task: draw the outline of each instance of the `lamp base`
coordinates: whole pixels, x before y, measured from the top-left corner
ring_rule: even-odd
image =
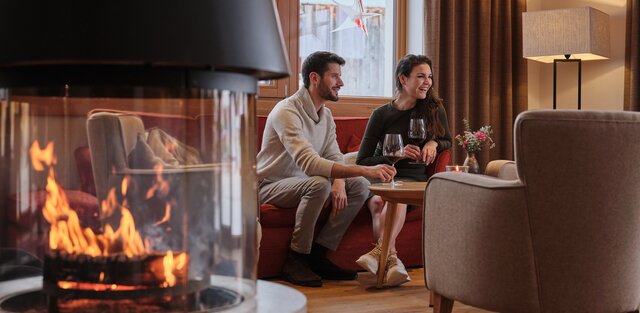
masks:
[[[555,111],[557,104],[556,98],[557,90],[557,63],[569,63],[578,62],[578,110],[581,110],[581,77],[582,59],[570,59],[570,55],[566,54],[564,59],[554,59],[553,74],[553,108]]]

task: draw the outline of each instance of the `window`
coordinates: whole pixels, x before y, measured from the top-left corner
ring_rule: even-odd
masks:
[[[276,0],[278,10],[292,73],[291,77],[275,81],[266,81],[259,83],[258,114],[267,114],[278,101],[294,93],[302,84],[300,72],[301,62],[312,52],[320,50],[332,51],[345,58],[346,63],[342,70],[342,77],[345,84],[341,91],[340,106],[329,105],[337,116],[343,115],[354,116],[368,116],[373,109],[389,101],[393,95],[393,72],[396,60],[406,53],[406,0],[362,0],[363,12],[376,14],[364,18],[365,33],[361,27],[339,27],[347,20],[353,20],[349,13],[359,9],[360,0],[284,0]]]
[[[341,91],[342,96],[356,96],[391,97],[393,84],[392,80],[394,59],[393,30],[393,0],[343,0],[336,2],[329,0],[301,0],[299,7],[299,47],[298,64],[301,64],[308,55],[319,50],[331,51],[345,58],[346,62],[342,72],[343,80],[345,84]],[[361,18],[360,14],[371,14]],[[299,74],[299,85],[303,79]],[[358,22],[363,23],[358,26]]]

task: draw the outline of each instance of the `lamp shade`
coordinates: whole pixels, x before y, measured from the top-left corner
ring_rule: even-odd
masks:
[[[550,64],[555,59],[564,59],[567,54],[577,59],[588,60],[608,59],[610,50],[609,39],[609,16],[605,13],[590,7],[527,12],[523,12],[523,54],[525,58]]]

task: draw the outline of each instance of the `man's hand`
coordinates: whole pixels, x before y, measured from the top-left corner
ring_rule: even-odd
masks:
[[[418,161],[422,159],[420,146],[413,145],[409,144],[404,147],[404,156],[405,158],[409,158],[413,160]]]
[[[435,160],[437,153],[437,149],[438,143],[433,140],[431,140],[424,145],[422,152],[422,158],[427,165],[430,164],[435,161]]]
[[[371,178],[375,178],[379,179],[383,182],[389,182],[395,176],[396,172],[396,168],[387,164],[378,164],[380,165],[362,167],[364,168],[364,172],[363,176]]]
[[[332,186],[330,195],[332,206],[332,215],[336,215],[346,207],[348,203],[345,187],[345,181],[342,179],[334,179]]]

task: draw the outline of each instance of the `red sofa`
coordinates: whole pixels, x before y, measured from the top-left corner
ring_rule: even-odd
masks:
[[[295,208],[278,208],[268,204],[261,204],[260,209],[260,218],[263,236],[261,241],[258,274],[259,278],[270,277],[279,275],[287,253],[293,230],[295,219]],[[355,262],[359,256],[367,252],[373,248],[373,240],[371,216],[368,209],[364,207],[356,217],[344,236],[337,250],[328,254],[329,259],[341,267],[356,270],[362,270]],[[399,257],[407,267],[417,267],[422,266],[422,210],[413,210],[407,214],[405,224],[396,242]],[[368,118],[335,117],[336,128],[338,145],[343,153],[353,152],[357,151],[368,122]],[[428,176],[445,170],[445,166],[450,162],[450,152],[446,150],[438,155],[436,161],[427,168]],[[331,209],[327,206],[321,214],[316,227],[316,231],[325,223]],[[258,142],[261,142],[262,136],[266,121],[266,117],[258,117]]]
[[[295,208],[278,208],[271,205],[264,204],[259,206],[262,231],[262,237],[257,276],[261,278],[276,276],[280,274],[291,238],[295,217]],[[44,252],[46,236],[41,211],[44,198],[44,191],[34,191],[29,197],[32,208],[27,209],[20,201],[25,198],[14,194],[5,200],[6,210],[8,245],[14,247],[25,249],[39,256]],[[74,154],[79,176],[80,190],[67,190],[67,195],[73,207],[81,208],[80,215],[83,225],[91,225],[99,223],[98,216],[98,208],[88,146],[80,146],[75,149]],[[341,267],[353,269],[359,269],[354,261],[373,247],[371,217],[369,212],[365,207],[356,218],[344,237],[337,251],[329,253],[329,258]],[[397,241],[399,256],[408,267],[422,266],[421,239],[421,230],[422,210],[413,210],[407,216],[406,223]],[[184,132],[197,129],[201,119],[175,115],[143,114],[139,114],[147,128],[158,127],[179,138],[187,138],[187,143],[197,146],[196,142],[189,142],[198,136],[185,136]],[[369,118],[336,117],[337,141],[343,153],[357,151]],[[450,153],[446,151],[439,155],[434,165],[428,166],[428,174],[444,170],[445,165],[450,161]],[[259,150],[266,119],[262,115],[258,120],[257,141]],[[316,229],[323,225],[330,211],[328,207],[323,210],[318,222]],[[207,162],[206,152],[213,147],[200,147],[203,158]],[[113,110],[100,110],[105,111],[120,112]],[[21,206],[22,212],[17,214]]]

